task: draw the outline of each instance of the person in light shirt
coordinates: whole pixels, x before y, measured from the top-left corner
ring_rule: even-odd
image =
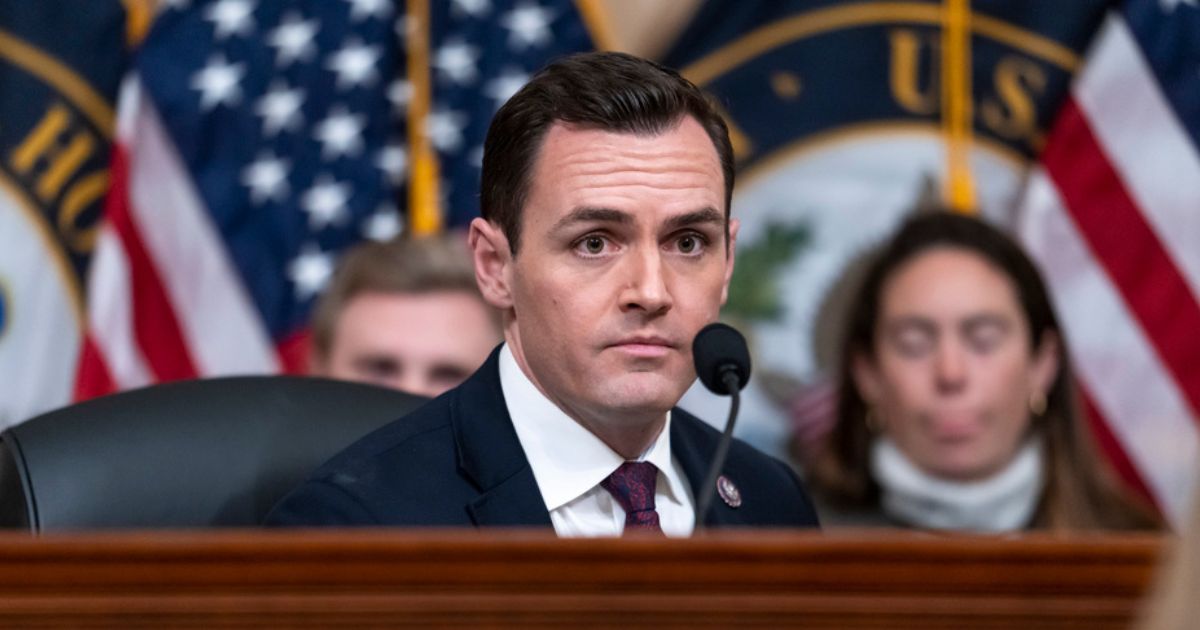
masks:
[[[729,215],[733,181],[733,155],[726,125],[701,90],[667,68],[626,54],[603,52],[566,57],[542,70],[495,114],[485,142],[481,188],[482,217],[471,222],[469,237],[480,293],[503,314],[504,341],[472,377],[423,408],[365,438],[331,460],[277,506],[267,520],[271,525],[519,526],[552,528],[560,536],[613,536],[634,531],[687,537],[697,528],[693,509],[720,435],[675,405],[695,378],[690,346],[698,330],[717,319],[732,274],[738,224]],[[815,527],[812,503],[788,465],[735,441],[718,483],[720,497],[700,519],[709,527]]]
[[[500,338],[499,314],[483,300],[476,285],[469,250],[460,234],[414,238],[399,238],[384,242],[366,242],[352,248],[341,259],[331,281],[315,307],[312,325],[312,350],[308,368],[313,375],[380,385],[432,398],[461,383],[481,365]]]
[[[1157,527],[1158,517],[1126,491],[1104,461],[1078,407],[1064,338],[1038,270],[1015,242],[980,219],[940,209],[919,214],[904,223],[870,264],[850,310],[844,338],[836,424],[805,464],[825,522],[830,525],[876,525],[979,532],[1003,532],[1030,529],[1137,529]]]

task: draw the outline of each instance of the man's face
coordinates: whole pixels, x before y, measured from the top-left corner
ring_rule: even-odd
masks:
[[[477,296],[464,291],[441,291],[417,294],[370,292],[353,297],[336,321],[328,358],[314,366],[317,373],[334,378],[375,384],[429,397],[436,396],[459,384],[479,367],[499,340],[499,334],[486,304]]]
[[[716,319],[724,301],[733,264],[732,242],[726,249],[723,175],[714,146],[702,127],[689,116],[673,129],[655,137],[554,125],[548,132],[533,169],[530,192],[522,214],[520,247],[506,274],[514,317],[507,331],[514,353],[541,390],[576,419],[598,417],[611,424],[649,412],[664,413],[674,406],[695,377],[691,353],[691,341],[700,328]]]

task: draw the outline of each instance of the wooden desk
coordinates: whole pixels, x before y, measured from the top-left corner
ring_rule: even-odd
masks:
[[[538,533],[359,531],[292,531],[94,533],[35,537],[19,534],[0,534],[0,627],[215,627],[228,626],[311,627],[405,625],[627,626],[869,628],[1020,628],[1126,628],[1152,573],[1161,540],[1149,536],[993,539],[835,534],[725,533],[689,540],[560,540]]]

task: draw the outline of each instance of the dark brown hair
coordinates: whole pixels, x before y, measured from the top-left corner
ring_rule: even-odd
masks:
[[[329,284],[315,306],[311,327],[313,356],[319,360],[329,357],[338,318],[354,298],[364,293],[417,294],[447,291],[469,293],[483,299],[476,284],[473,264],[465,243],[459,234],[414,238],[399,238],[384,242],[366,241],[352,248],[343,255]],[[492,308],[488,307],[498,327],[499,321]]]
[[[882,293],[888,280],[908,261],[935,248],[956,248],[979,256],[1010,279],[1028,326],[1030,353],[1038,349],[1050,333],[1057,338],[1059,370],[1046,397],[1046,411],[1033,419],[1032,429],[1043,437],[1046,483],[1032,526],[1042,528],[1148,528],[1160,525],[1155,514],[1126,493],[1105,465],[1079,410],[1065,341],[1039,271],[1020,247],[1005,234],[981,220],[942,209],[910,217],[870,263],[851,307],[840,358],[836,424],[809,464],[809,478],[815,490],[833,505],[856,508],[875,506],[879,502],[880,486],[870,475],[868,461],[872,436],[866,422],[869,406],[856,387],[851,371],[854,357],[874,357]]]
[[[490,124],[485,141],[481,181],[481,217],[503,228],[514,256],[518,249],[522,209],[529,195],[531,173],[543,139],[550,127],[559,122],[586,128],[623,133],[655,135],[671,130],[686,116],[691,116],[703,127],[713,143],[722,168],[725,187],[726,231],[734,179],[734,158],[727,127],[716,106],[696,86],[671,69],[631,55],[615,52],[588,52],[565,57],[545,67],[500,108]]]

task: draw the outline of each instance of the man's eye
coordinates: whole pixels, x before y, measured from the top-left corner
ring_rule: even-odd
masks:
[[[367,358],[354,362],[358,372],[364,376],[369,378],[386,379],[391,378],[399,374],[401,368],[400,364],[396,361],[386,358],[378,357],[380,358]]]
[[[429,380],[439,385],[447,388],[456,386],[462,383],[470,375],[471,370],[451,365],[444,365],[442,366],[436,366],[431,372]]]
[[[699,245],[695,236],[687,235],[680,238],[678,243],[679,249],[682,253],[692,253],[698,249]]]
[[[676,240],[676,246],[678,251],[683,254],[694,254],[698,253],[703,249],[707,242],[705,238],[698,234],[691,233],[679,236]]]
[[[575,247],[587,255],[599,255],[605,252],[608,243],[604,237],[597,235],[592,235],[583,238]]]

